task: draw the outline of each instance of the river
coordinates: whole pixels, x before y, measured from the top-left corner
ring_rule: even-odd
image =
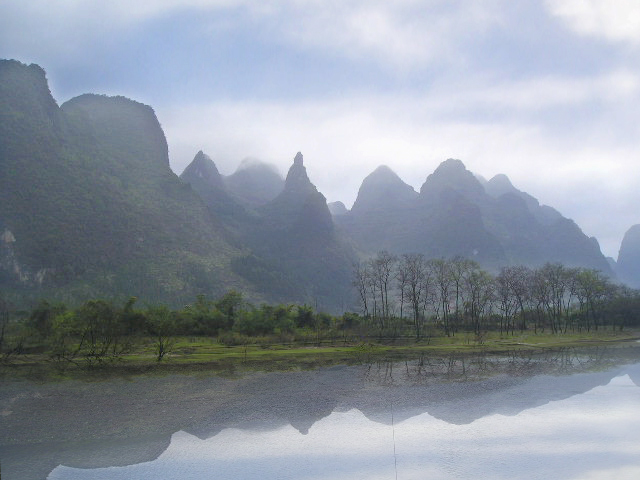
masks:
[[[422,479],[426,478],[561,479],[640,479],[640,345],[614,348],[573,349],[505,355],[454,355],[379,362],[306,371],[246,373],[223,376],[202,372],[196,374],[139,376],[92,381],[69,380],[56,382],[2,379],[0,395],[0,461],[5,480],[260,479]]]

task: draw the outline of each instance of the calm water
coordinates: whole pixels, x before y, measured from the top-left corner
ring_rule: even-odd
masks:
[[[244,479],[370,479],[487,478],[640,479],[640,358],[637,347],[613,350],[564,351],[533,355],[426,358],[302,372],[252,374],[233,379],[206,375],[124,379],[95,383],[71,382],[41,385],[28,382],[3,382],[0,397],[2,436],[0,455],[5,479]]]

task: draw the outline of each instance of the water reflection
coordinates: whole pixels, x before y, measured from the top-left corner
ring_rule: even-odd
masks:
[[[54,385],[10,385],[2,390],[2,468],[7,478],[91,479],[328,478],[395,478],[395,464],[399,478],[608,478],[640,478],[640,411],[640,366],[637,351],[596,349],[583,352],[572,350],[535,354],[429,357],[307,372],[253,374],[239,380],[183,376],[110,381],[99,386],[72,382]],[[35,432],[20,431],[19,425],[30,425],[25,416],[34,415]]]

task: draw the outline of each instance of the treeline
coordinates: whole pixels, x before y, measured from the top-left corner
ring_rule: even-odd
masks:
[[[377,256],[353,266],[353,285],[360,298],[361,312],[332,315],[316,311],[308,305],[252,305],[238,292],[232,290],[216,300],[199,295],[193,303],[176,310],[162,305],[139,306],[135,297],[120,303],[98,299],[88,301],[77,307],[43,301],[30,311],[15,312],[0,297],[0,360],[6,361],[22,354],[39,354],[55,361],[91,365],[112,361],[132,352],[153,355],[159,362],[172,351],[180,338],[212,337],[223,346],[278,343],[319,345],[323,342],[350,344],[377,341],[423,341],[439,335],[453,336],[460,332],[469,332],[481,340],[487,331],[509,336],[519,332],[560,334],[596,330],[605,326],[611,328],[640,327],[640,292],[614,283],[598,271],[551,264],[535,269],[520,266],[503,268],[496,276],[482,269],[476,262],[458,257],[450,259],[427,259],[421,254],[392,255],[381,251]]]
[[[240,292],[231,291],[215,301],[201,294],[195,302],[175,311],[163,305],[150,305],[139,309],[135,297],[120,305],[104,300],[91,300],[76,308],[71,308],[61,303],[40,302],[33,310],[26,312],[10,312],[9,305],[0,301],[0,358],[6,360],[24,353],[46,354],[51,360],[92,365],[113,360],[133,351],[140,351],[141,346],[151,346],[158,361],[162,360],[173,348],[179,337],[212,337],[224,345],[240,345],[254,343],[318,343],[324,340],[336,341],[353,332],[353,328],[359,325],[359,315],[351,313],[335,316],[319,312],[306,305],[254,305],[246,301]]]
[[[482,269],[477,262],[461,257],[449,259],[427,259],[421,254],[405,254],[399,257],[384,251],[370,259],[354,265],[353,284],[357,291],[362,313],[380,332],[397,330],[409,319],[416,339],[422,338],[430,325],[440,327],[446,336],[450,336],[461,330],[472,331],[478,334],[488,330],[497,330],[504,334],[528,330],[557,333],[588,331],[607,325],[619,328],[640,325],[640,292],[613,282],[598,270],[566,267],[557,263],[550,263],[535,269],[522,266],[503,267],[496,276]]]

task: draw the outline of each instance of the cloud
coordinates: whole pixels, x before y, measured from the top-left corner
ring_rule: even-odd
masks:
[[[608,40],[627,42],[636,46],[640,46],[640,3],[636,0],[617,0],[613,3],[609,0],[547,0],[546,5],[552,14],[563,19],[571,29],[582,35],[590,35],[604,38]]]
[[[171,0],[88,2],[81,0],[22,0],[0,4],[0,56],[38,63],[48,71],[58,101],[88,91],[126,95],[153,105],[167,134],[173,168],[179,173],[201,147],[214,158],[222,172],[231,173],[243,157],[252,156],[273,162],[284,174],[297,150],[302,150],[311,177],[328,199],[352,203],[362,179],[379,164],[387,164],[416,189],[441,160],[456,156],[485,177],[505,172],[516,184],[575,220],[587,233],[597,235],[607,253],[615,255],[624,229],[640,221],[634,208],[640,199],[635,187],[640,180],[635,164],[640,150],[640,68],[633,53],[640,42],[640,4],[635,0],[570,0],[539,2],[432,0]],[[585,41],[587,36],[608,40],[604,42]]]
[[[0,36],[7,44],[18,46],[24,52],[45,51],[50,55],[55,55],[54,48],[63,46],[67,55],[78,55],[89,45],[103,41],[120,31],[138,28],[153,20],[185,12],[199,12],[203,24],[225,14],[235,13],[233,27],[239,31],[250,29],[261,32],[264,41],[282,45],[289,49],[310,51],[358,62],[374,62],[386,69],[406,71],[423,67],[434,60],[463,61],[457,45],[470,35],[481,35],[504,21],[504,0],[495,0],[479,4],[462,1],[428,0],[400,0],[392,3],[382,0],[345,0],[341,1],[289,0],[254,2],[247,0],[153,0],[141,2],[118,0],[90,5],[80,0],[65,0],[53,3],[46,0],[29,0],[2,7],[4,32]]]
[[[341,2],[298,1],[281,2],[281,8],[276,15],[292,19],[282,31],[289,42],[301,47],[318,49],[354,60],[373,58],[383,65],[404,70],[423,67],[431,61],[438,60],[456,61],[456,45],[467,36],[488,31],[490,27],[500,24],[503,12],[498,1],[484,2],[482,6],[468,2],[435,0],[427,1],[404,0],[393,3],[381,0],[349,0]]]
[[[640,179],[635,163],[640,145],[640,135],[628,135],[627,117],[637,111],[639,82],[635,75],[626,71],[614,71],[592,78],[554,76],[500,84],[442,85],[421,93],[353,96],[296,101],[224,101],[156,110],[168,136],[173,167],[179,174],[201,147],[211,156],[224,174],[232,173],[243,157],[252,156],[272,162],[285,174],[297,150],[302,151],[311,178],[330,201],[341,200],[350,205],[354,200],[361,181],[380,164],[387,164],[417,190],[440,162],[450,157],[461,158],[469,169],[488,178],[498,173],[506,173],[518,188],[527,191],[576,221],[588,235],[597,235],[606,253],[615,257],[624,230],[638,221],[636,205],[640,200],[636,187]],[[599,113],[588,120],[581,118],[550,126],[549,121],[561,110],[567,118],[584,116],[584,104],[595,104]],[[639,126],[630,125],[639,134]]]

